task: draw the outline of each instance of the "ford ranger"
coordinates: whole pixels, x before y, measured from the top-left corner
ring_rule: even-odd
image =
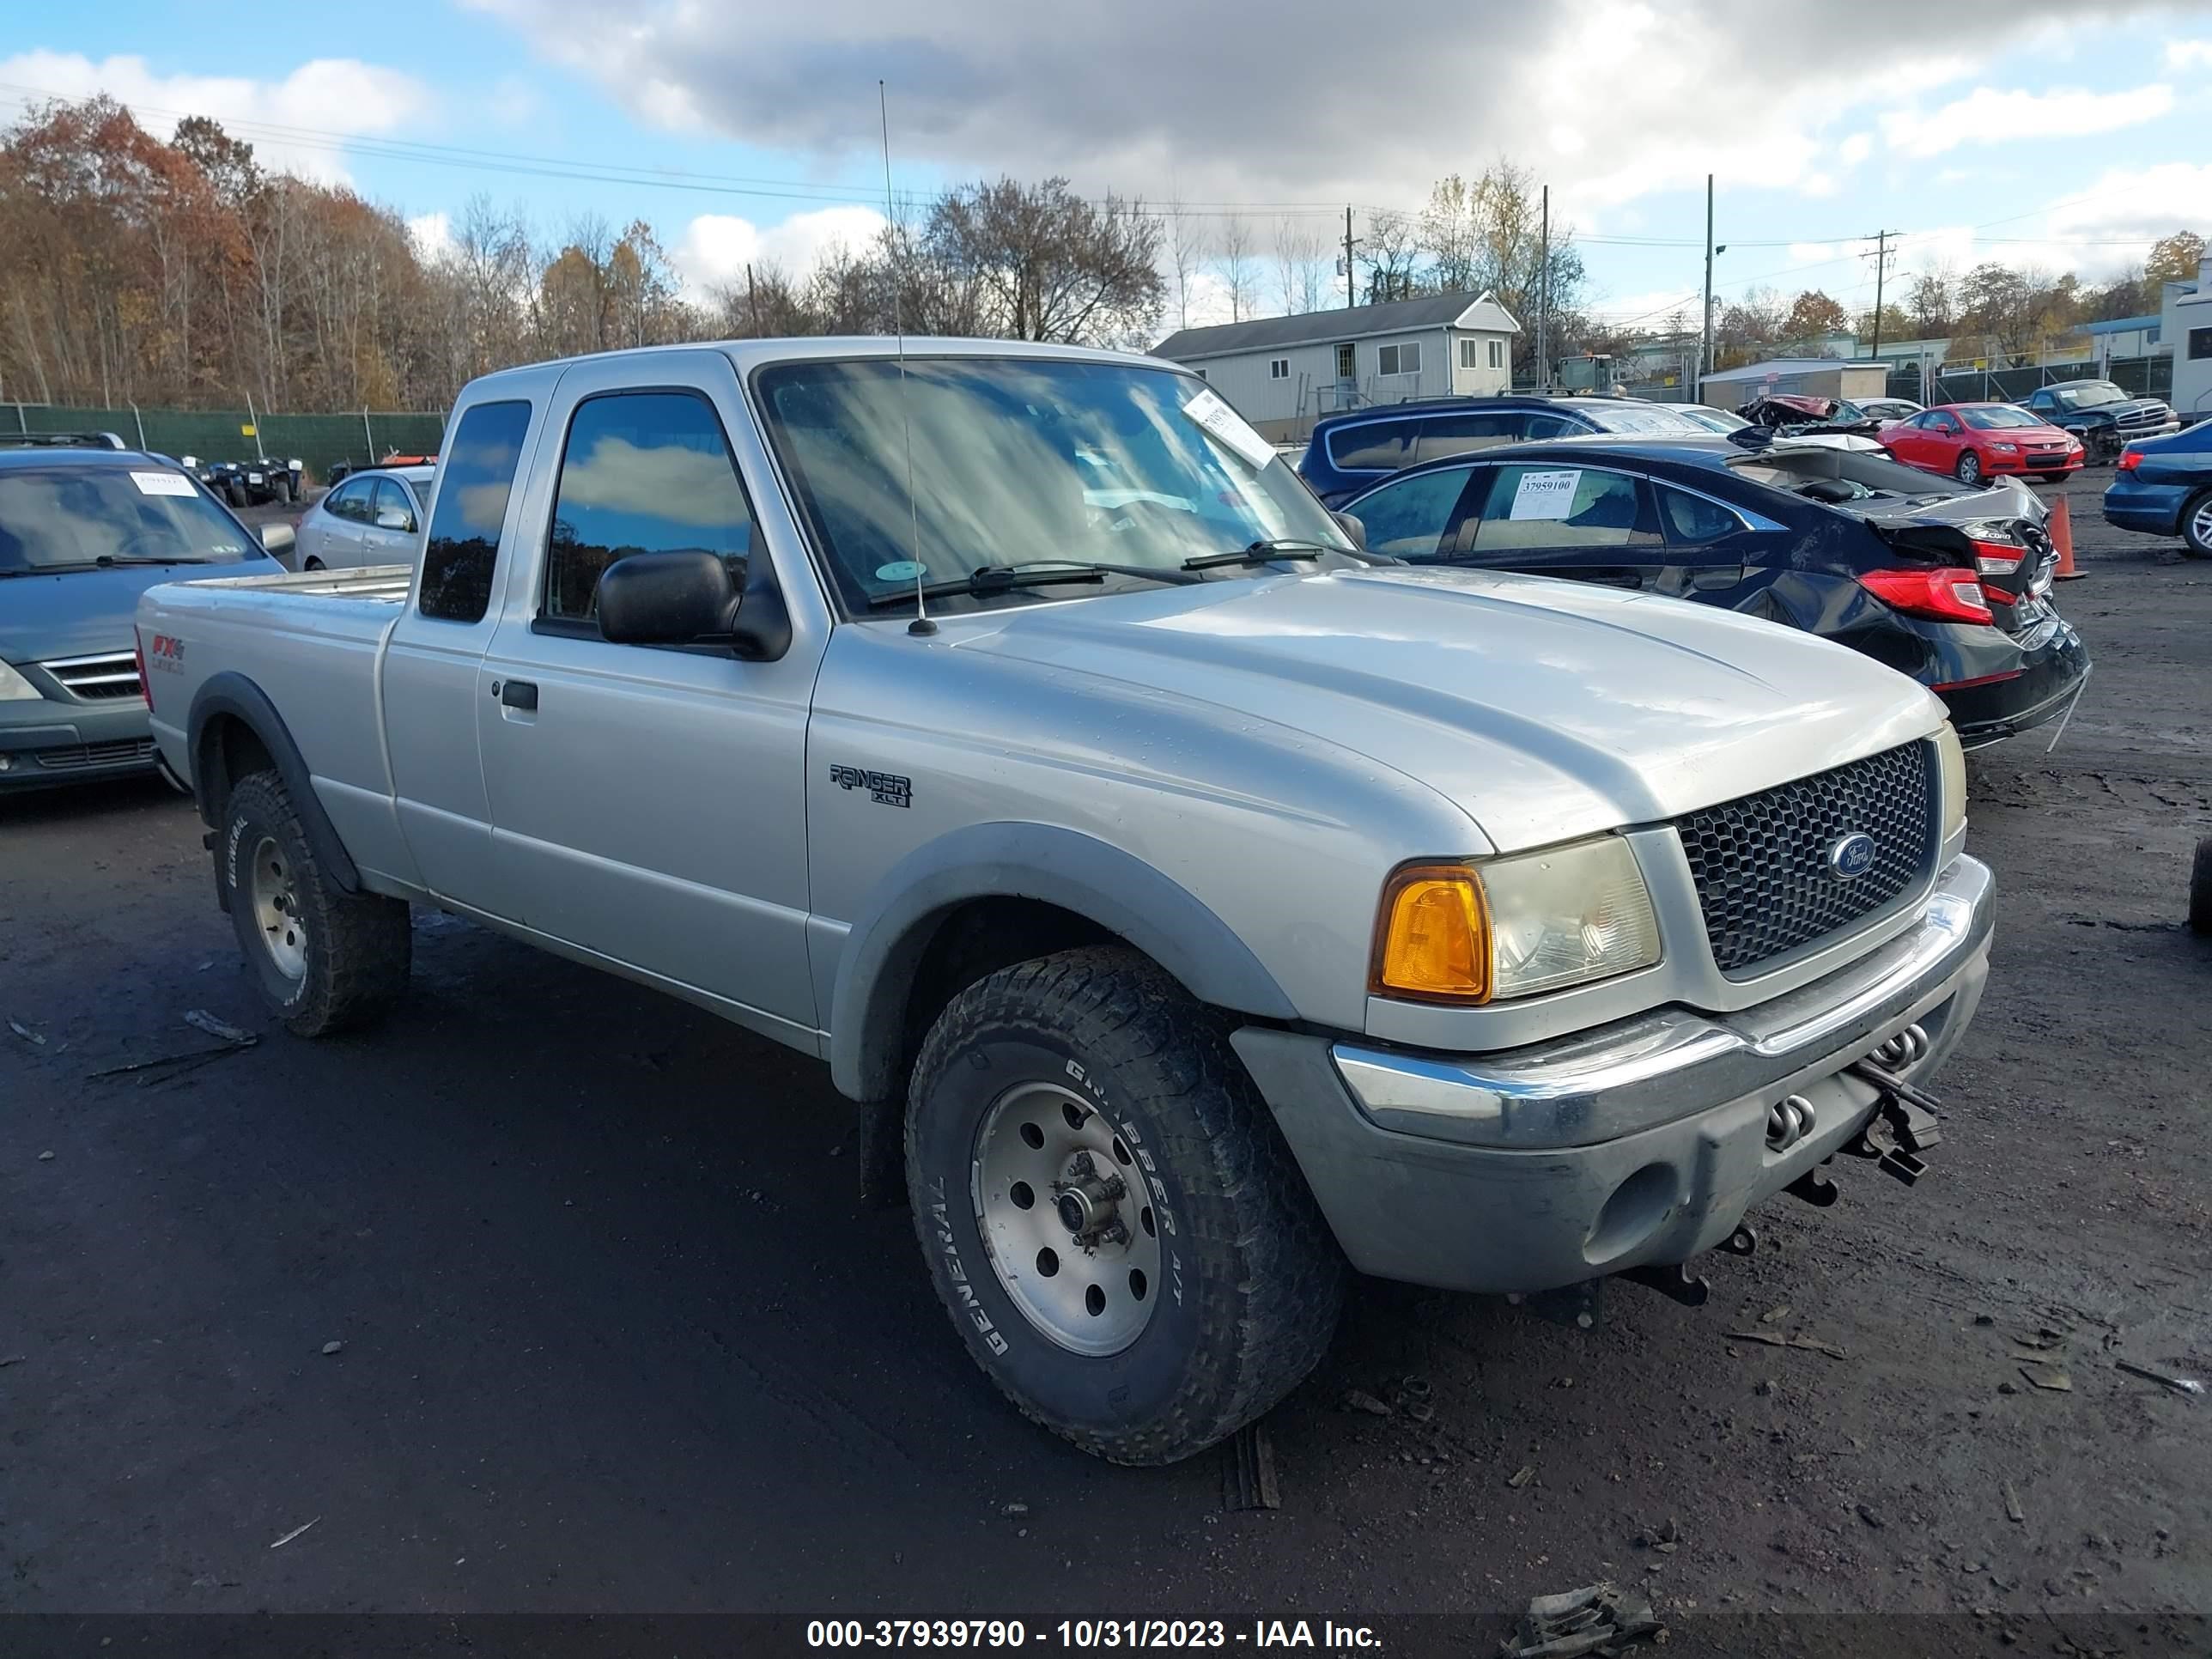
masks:
[[[1851,1151],[1909,1180],[1936,1133],[1922,1085],[1966,1027],[1987,975],[1991,878],[1965,853],[1964,762],[1939,702],[1911,681],[1846,648],[1715,607],[1539,577],[1403,566],[1366,552],[1264,441],[1194,374],[1153,359],[1008,343],[814,340],[650,349],[495,373],[459,396],[415,566],[156,586],[137,617],[157,739],[207,821],[216,892],[271,1007],[303,1037],[351,1026],[392,1005],[409,975],[410,906],[434,907],[675,995],[822,1059],[902,1176],[927,1267],[966,1347],[1018,1407],[1087,1449],[1129,1463],[1184,1457],[1269,1409],[1324,1353],[1349,1269],[1467,1291],[1569,1297],[1626,1273],[1693,1297],[1691,1257],[1754,1244],[1745,1213],[1775,1194],[1832,1200],[1822,1164]],[[1492,510],[1539,518],[1563,510],[1541,482]]]

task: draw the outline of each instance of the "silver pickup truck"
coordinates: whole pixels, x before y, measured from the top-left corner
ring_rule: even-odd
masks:
[[[905,1184],[928,1270],[971,1354],[1021,1410],[1086,1449],[1130,1463],[1186,1456],[1260,1415],[1313,1367],[1329,1341],[1348,1269],[1472,1292],[1569,1293],[1625,1272],[1689,1289],[1679,1264],[1716,1246],[1749,1247],[1747,1208],[1778,1192],[1832,1198],[1820,1165],[1853,1150],[1911,1176],[1935,1133],[1918,1084],[1960,1037],[1986,978],[1991,878],[1966,855],[1963,760],[1935,698],[1861,654],[1727,611],[1597,586],[1397,564],[1372,556],[1202,380],[1153,359],[994,343],[806,340],[649,349],[496,373],[465,388],[453,415],[417,568],[161,586],[137,618],[158,743],[209,823],[217,895],[274,1009],[307,1037],[382,1012],[408,976],[410,905],[432,906],[678,996],[823,1059]],[[1543,473],[1511,514],[1562,516],[1576,491]]]

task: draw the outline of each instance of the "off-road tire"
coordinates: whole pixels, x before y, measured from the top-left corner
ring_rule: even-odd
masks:
[[[270,1011],[296,1036],[317,1037],[366,1024],[386,1010],[405,989],[411,963],[411,920],[405,902],[380,896],[348,893],[330,878],[313,851],[282,780],[272,771],[257,771],[240,779],[229,793],[216,848],[218,881],[247,964]],[[244,866],[264,838],[272,840],[291,872],[298,905],[294,914],[304,936],[304,970],[295,980],[281,973],[255,922]]]
[[[1228,1024],[1139,952],[1104,945],[1059,953],[1003,969],[956,996],[928,1031],[911,1077],[906,1121],[907,1176],[917,1233],[933,1281],[972,1357],[1018,1410],[1086,1450],[1117,1463],[1160,1466],[1190,1455],[1231,1435],[1276,1405],[1322,1358],[1335,1330],[1347,1268],[1270,1113],[1228,1041]],[[979,1130],[994,1104],[1018,1084],[1049,1082],[1085,1098],[1152,1167],[1138,1185],[1158,1213],[1162,1280],[1149,1322],[1122,1352],[1098,1358],[1079,1356],[1047,1337],[1009,1297],[985,1243],[970,1184]]]
[[[2212,937],[2212,837],[2204,837],[2198,842],[2194,853],[2190,894],[2189,921],[2192,930],[2200,935]]]
[[[289,506],[293,499],[293,490],[289,478],[280,477],[272,484],[272,500],[275,505]]]
[[[243,483],[231,483],[225,485],[225,497],[228,504],[235,510],[243,510],[250,505],[250,497]]]
[[[2212,558],[2212,489],[2197,493],[2185,503],[2179,516],[2178,526],[2189,557]]]

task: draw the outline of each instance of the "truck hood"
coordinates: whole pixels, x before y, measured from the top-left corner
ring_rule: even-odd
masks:
[[[1218,706],[1226,728],[1285,727],[1427,784],[1468,814],[1496,850],[1514,850],[1678,815],[1806,775],[1932,732],[1943,718],[1941,704],[1913,681],[1844,647],[1725,610],[1579,583],[1450,568],[1378,567],[1333,574],[1227,580],[965,617],[957,647]]]
[[[0,660],[18,663],[131,649],[134,642],[133,621],[140,594],[158,584],[199,576],[257,574],[265,562],[251,556],[242,561],[216,565],[186,564],[107,567],[0,579]]]

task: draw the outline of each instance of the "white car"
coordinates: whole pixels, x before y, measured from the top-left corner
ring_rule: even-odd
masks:
[[[329,490],[303,516],[297,528],[294,563],[302,572],[386,565],[413,565],[422,544],[422,526],[427,523],[435,468],[422,465],[356,471]]]
[[[1785,434],[1774,440],[1778,447],[1823,447],[1863,453],[1887,453],[1876,440],[1854,434],[1809,432]],[[1678,413],[1716,432],[1729,434],[1753,425],[1735,413],[1708,405],[1669,405]]]

